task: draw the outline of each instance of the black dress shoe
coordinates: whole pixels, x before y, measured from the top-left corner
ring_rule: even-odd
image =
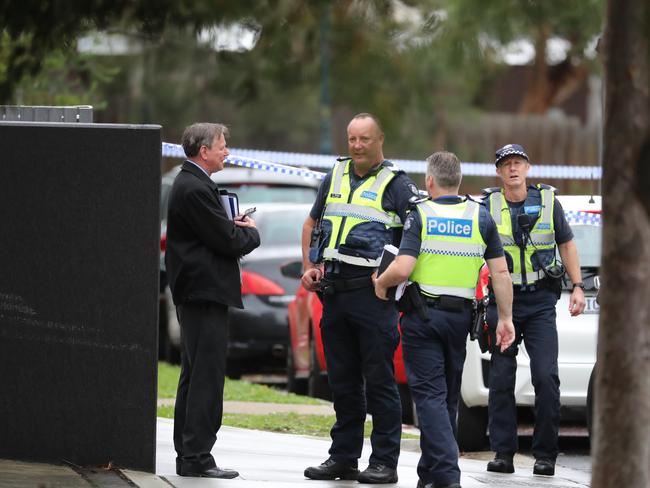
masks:
[[[555,472],[555,461],[548,459],[543,459],[541,458],[536,460],[534,466],[533,470],[533,474],[549,476],[553,476]]]
[[[359,474],[357,480],[359,483],[378,484],[397,483],[398,477],[396,469],[380,464],[370,464],[369,467]]]
[[[514,473],[513,455],[497,453],[495,459],[489,462],[487,466],[487,471],[493,472],[506,473]]]
[[[304,471],[304,476],[307,478],[317,480],[334,480],[338,479],[347,480],[356,480],[359,475],[359,471],[356,466],[355,466],[341,462],[334,461],[333,459],[329,458],[319,466],[309,467]]]
[[[238,477],[239,473],[235,470],[223,469],[216,467],[204,470],[195,471],[181,468],[178,474],[184,477],[200,477],[211,478],[230,479]]]

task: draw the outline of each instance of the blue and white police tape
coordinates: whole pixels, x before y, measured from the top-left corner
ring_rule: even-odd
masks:
[[[232,153],[225,162],[242,166],[280,172],[285,174],[319,178],[323,177],[323,173],[300,169],[291,169],[295,166],[330,169],[336,160],[336,156],[313,154],[255,150],[251,149],[231,148]],[[542,165],[532,164],[529,176],[536,178],[599,180],[602,174],[602,167],[596,166]],[[495,176],[494,163],[462,162],[462,171],[465,176],[484,176],[491,177]],[[412,174],[424,174],[426,170],[426,161],[396,159],[392,161],[395,167]],[[182,146],[163,142],[162,147],[162,155],[166,157],[185,157]]]
[[[565,215],[568,223],[572,225],[582,225],[601,226],[602,224],[601,214],[592,212],[580,211],[565,211]]]

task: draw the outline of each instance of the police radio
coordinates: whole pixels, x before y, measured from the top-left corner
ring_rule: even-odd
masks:
[[[530,236],[531,224],[530,216],[525,213],[517,215],[517,222],[524,235],[523,244],[525,246],[527,240],[536,250],[536,248]],[[565,269],[562,263],[555,263],[541,268],[547,278],[555,280],[559,280],[565,276]]]
[[[322,236],[322,230],[320,227],[320,221],[312,230],[311,232],[309,250],[309,259],[311,263],[317,264],[322,261],[321,242],[323,241]]]

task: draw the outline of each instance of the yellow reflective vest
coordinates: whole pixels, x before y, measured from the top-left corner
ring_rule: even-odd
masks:
[[[422,222],[421,246],[415,267],[408,280],[418,283],[423,294],[432,296],[447,295],[471,299],[475,298],[475,292],[481,266],[484,264],[484,255],[487,246],[479,230],[479,214],[480,204],[467,199],[457,204],[441,204],[428,200],[416,205]]]
[[[528,213],[528,209],[532,209],[531,217],[539,217],[530,231],[530,241],[527,241],[523,251],[517,244],[513,234],[512,221],[509,206],[501,190],[490,193],[488,197],[488,205],[492,216],[497,226],[498,232],[506,255],[513,284],[520,285],[533,284],[545,277],[542,267],[546,267],[555,263],[555,237],[553,215],[554,203],[555,199],[553,190],[538,185],[539,197],[530,188],[524,206],[524,212]]]
[[[384,245],[392,242],[392,229],[402,225],[400,218],[395,212],[386,211],[382,206],[382,200],[386,187],[395,176],[394,172],[383,165],[376,173],[369,176],[352,192],[350,185],[350,173],[353,169],[353,162],[349,159],[336,162],[333,169],[330,187],[325,202],[322,227],[328,236],[323,254],[323,260],[336,260],[359,266],[376,267]]]

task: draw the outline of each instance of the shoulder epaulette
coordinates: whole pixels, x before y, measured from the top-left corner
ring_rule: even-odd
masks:
[[[485,188],[482,190],[483,194],[488,195],[492,193],[500,192],[501,191],[501,187],[488,187],[490,188]]]
[[[541,190],[542,189],[550,190],[557,194],[558,191],[557,188],[553,187],[553,186],[541,183],[540,183],[536,185],[537,188]]]
[[[479,204],[484,206],[486,205],[485,200],[485,199],[467,194],[465,197],[468,200]]]
[[[336,158],[337,161],[344,161],[351,160],[352,158],[348,156],[341,156]]]
[[[430,199],[430,197],[429,196],[423,197],[418,197],[414,195],[415,196],[410,197],[409,200],[409,206],[410,208],[414,208],[419,204],[424,202]]]

